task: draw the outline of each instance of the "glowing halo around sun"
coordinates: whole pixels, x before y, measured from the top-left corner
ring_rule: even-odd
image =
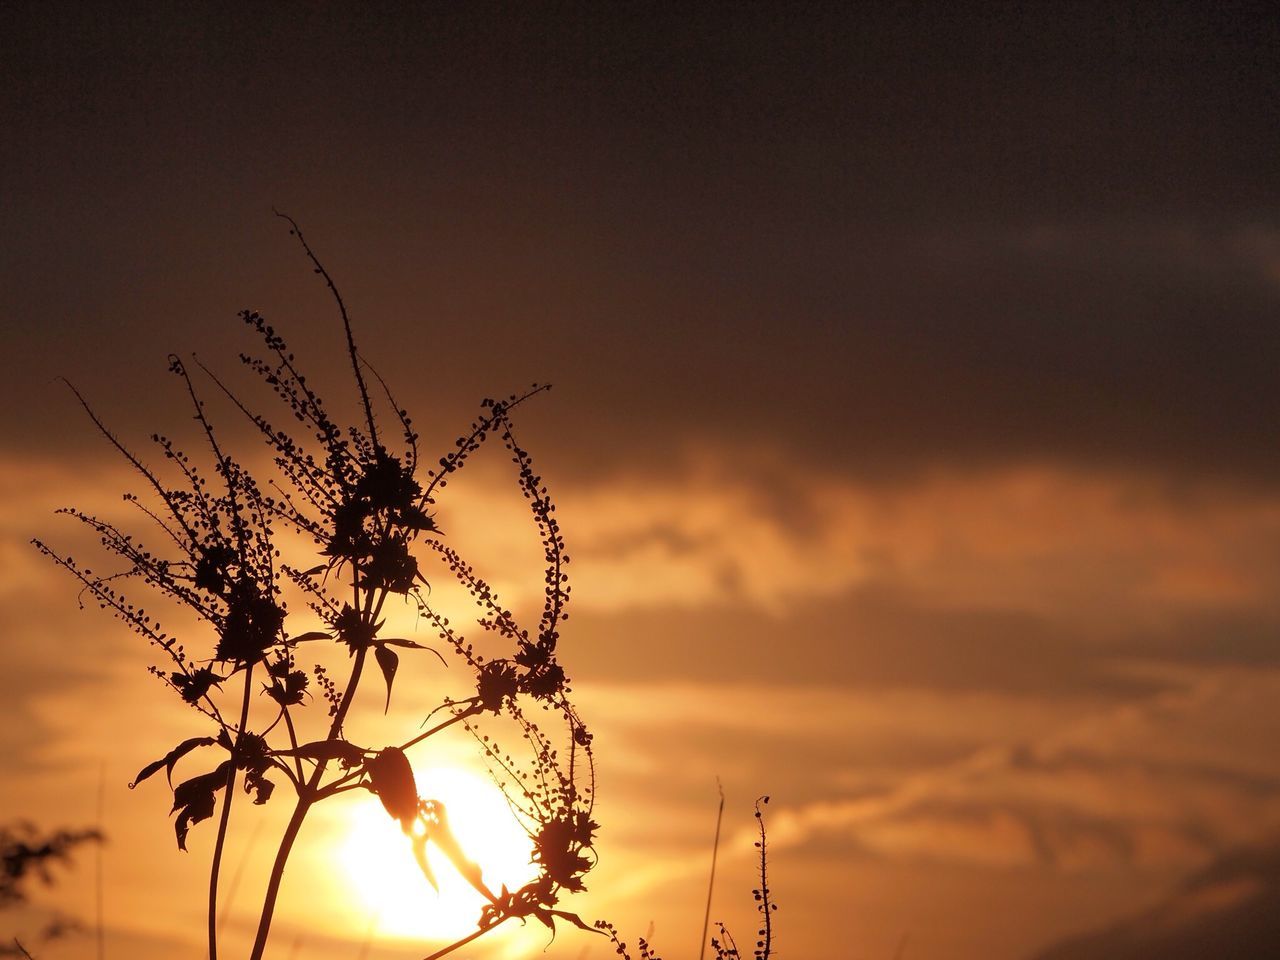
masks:
[[[439,887],[438,893],[423,876],[413,856],[411,843],[374,795],[369,794],[352,805],[346,836],[339,843],[336,853],[342,881],[352,899],[361,904],[380,935],[450,941],[474,931],[484,900],[434,845],[428,843],[427,858]],[[419,795],[444,802],[450,826],[465,854],[481,868],[484,881],[496,894],[504,884],[513,890],[535,878],[538,870],[530,861],[532,844],[494,782],[454,767],[414,769]]]

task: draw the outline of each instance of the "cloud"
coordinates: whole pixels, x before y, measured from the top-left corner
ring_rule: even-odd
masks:
[[[718,773],[735,801],[771,791],[770,839],[781,860],[801,866],[840,860],[839,870],[1035,871],[1037,876],[1167,874],[1189,868],[1274,822],[1280,775],[1272,757],[1279,682],[1271,637],[1279,619],[1273,545],[1280,530],[1280,509],[1266,491],[1221,483],[1174,484],[1150,474],[1033,465],[938,472],[893,486],[801,467],[763,449],[737,462],[706,450],[658,471],[617,478],[566,478],[553,488],[570,542],[574,597],[562,647],[584,710],[601,744],[601,815],[623,874],[610,889],[637,895],[694,879],[705,866],[706,822]],[[112,748],[99,740],[115,725],[83,730],[85,710],[113,702],[105,690],[149,696],[143,674],[122,681],[127,636],[77,618],[67,584],[31,556],[22,589],[4,598],[20,643],[0,653],[13,678],[8,715],[29,719],[39,743],[13,743],[13,755],[37,781],[10,791],[25,802]],[[540,550],[523,501],[492,456],[455,478],[439,501],[439,518],[450,542],[485,571],[517,613],[540,610]],[[25,533],[58,524],[46,510],[67,501],[127,517],[114,492],[137,484],[120,468],[83,479],[52,464],[30,471],[9,465],[2,527],[18,558]],[[752,837],[731,819],[728,861],[748,871]],[[166,746],[137,742],[124,778]],[[88,666],[84,677],[59,673],[64,654]],[[148,730],[174,729],[167,714],[140,724]],[[448,584],[437,579],[432,596],[445,600]],[[121,705],[113,725],[138,716]]]
[[[770,847],[783,862],[804,864],[836,855],[854,862],[975,869],[1034,868],[1067,875],[1164,875],[1196,867],[1222,851],[1280,828],[1280,770],[1273,748],[1280,720],[1263,706],[1280,694],[1280,670],[1183,671],[1180,685],[1120,704],[1046,702],[988,693],[792,689],[752,685],[585,685],[580,692],[584,713],[599,718],[598,735],[613,748],[602,760],[601,776],[629,797],[661,778],[664,791],[647,803],[643,824],[613,811],[622,831],[613,842],[644,849],[645,866],[627,880],[639,890],[700,870],[702,835],[712,773],[719,773],[733,797],[773,793],[769,825]],[[751,851],[750,828],[726,839],[727,850]]]
[[[586,483],[569,481],[551,489],[571,538],[578,606],[597,610],[680,609],[741,604],[777,614],[876,582],[902,586],[942,606],[1013,609],[1095,624],[1122,621],[1162,624],[1188,611],[1270,603],[1276,586],[1267,563],[1280,528],[1280,500],[1225,484],[1176,485],[1157,475],[1033,466],[941,472],[889,487],[787,462],[778,450],[736,456],[720,449],[677,460],[659,475],[645,471]],[[526,532],[525,508],[492,470],[455,483],[441,503],[441,520],[451,536],[466,540],[499,565]],[[494,519],[480,532],[464,526],[468,516]]]
[[[1194,960],[1210,956],[1227,960],[1246,960],[1275,954],[1280,948],[1280,842],[1274,840],[1232,850],[1188,878],[1154,907],[1125,918],[1097,932],[1074,936],[1035,954],[1034,960]]]
[[[1206,856],[1279,827],[1280,769],[1266,744],[1280,732],[1271,714],[1239,711],[1238,700],[1263,701],[1280,693],[1280,671],[1226,671],[1147,699],[1092,713],[1041,739],[983,746],[955,762],[909,775],[888,789],[851,800],[832,800],[809,804],[776,816],[774,846],[798,846],[822,838],[844,837],[881,856],[1080,868],[1111,864],[1162,865],[1202,863]],[[1235,741],[1244,746],[1233,757],[1205,746]],[[1201,742],[1183,745],[1182,730],[1195,727]]]

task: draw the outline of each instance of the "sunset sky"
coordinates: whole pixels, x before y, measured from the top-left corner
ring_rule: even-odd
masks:
[[[146,672],[154,651],[97,609],[78,610],[75,583],[28,545],[33,536],[88,558],[93,547],[56,508],[72,504],[132,523],[119,495],[140,485],[59,381],[71,380],[116,432],[142,450],[155,430],[198,443],[168,354],[191,355],[250,388],[236,355],[255,346],[236,311],[258,309],[292,344],[303,368],[345,418],[359,418],[338,313],[274,207],[295,217],[343,293],[363,352],[412,414],[432,458],[449,450],[484,398],[551,381],[555,385],[519,410],[520,435],[550,487],[572,559],[573,600],[560,651],[597,752],[599,864],[566,909],[652,939],[665,960],[697,957],[721,781],[726,801],[712,916],[727,922],[748,954],[755,939],[753,800],[766,793],[779,955],[790,960],[1034,960],[1107,960],[1117,941],[1208,944],[1200,956],[1263,956],[1279,946],[1280,863],[1280,21],[1261,4],[1194,4],[937,4],[466,5],[465,11],[335,3],[7,4],[0,39],[0,309],[6,360],[0,390],[0,822],[102,826],[107,956],[201,959],[211,822],[194,827],[188,854],[175,849],[168,790],[160,779],[126,789],[139,768],[205,728]],[[443,913],[370,795],[318,810],[287,877],[271,960],[414,960],[435,949],[417,916]],[[482,453],[439,499],[440,526],[518,611],[541,609],[542,569],[530,517],[500,446]],[[224,884],[226,958],[245,957],[285,805],[238,806]],[[92,956],[91,935],[43,944],[35,934],[51,909],[94,925],[95,853],[86,850],[29,909],[0,912],[0,943],[21,934],[41,960]],[[371,688],[367,739],[411,737],[450,675],[426,662],[401,677],[387,718]],[[612,958],[599,937],[531,926],[464,951],[479,960]],[[421,782],[483,811],[484,764],[461,737],[414,758]],[[265,450],[226,408],[210,405],[243,463],[265,466]],[[1231,930],[1255,937],[1243,954],[1228,953]]]

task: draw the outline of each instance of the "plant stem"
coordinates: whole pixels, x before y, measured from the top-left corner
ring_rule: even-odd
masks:
[[[262,960],[286,864],[304,819],[317,798],[317,789],[328,762],[322,759],[317,762],[315,770],[301,791],[297,804],[281,839],[269,879],[257,932],[250,960]],[[335,739],[340,732],[360,679],[368,648],[361,648],[356,652],[351,676],[330,728],[328,739]]]
[[[496,923],[487,927],[481,927],[451,944],[428,956],[423,960],[438,960],[471,942],[481,936],[491,931],[497,926],[511,918],[508,914]]]
[[[105,960],[104,910],[103,906],[104,894],[102,841],[98,842],[95,854],[95,899],[97,960]],[[100,763],[97,797],[97,809],[96,814],[97,828],[101,836],[105,836],[104,825],[105,761]]]
[[[286,862],[303,821],[311,805],[308,792],[299,797],[298,802],[282,837],[272,869],[256,936],[250,960],[261,960],[265,947]]]
[[[699,960],[703,960],[705,954],[714,886],[717,859],[725,801],[723,787],[717,775],[717,784],[719,792],[719,803],[711,863],[706,906],[704,917],[704,923],[700,943]]]
[[[245,671],[244,690],[239,724],[228,773],[224,799],[210,872],[208,918],[209,960],[217,960],[217,900],[220,869],[235,786],[237,769],[236,762],[248,720],[253,663],[249,663]]]

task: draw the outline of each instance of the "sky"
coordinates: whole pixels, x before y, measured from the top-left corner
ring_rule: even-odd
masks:
[[[189,855],[174,849],[164,785],[125,786],[141,766],[201,729],[146,672],[150,651],[99,611],[77,609],[75,584],[28,546],[32,536],[90,555],[92,546],[54,509],[72,504],[127,520],[119,495],[138,482],[82,414],[63,377],[140,450],[154,430],[196,440],[168,354],[191,355],[245,384],[236,356],[253,345],[236,311],[263,312],[344,416],[358,417],[337,311],[275,209],[294,216],[343,293],[362,351],[413,414],[427,448],[445,453],[484,399],[544,381],[555,386],[519,410],[520,435],[550,487],[573,561],[573,603],[560,651],[597,744],[600,863],[568,908],[653,940],[665,958],[692,957],[700,936],[719,792],[727,799],[711,913],[754,942],[754,799],[765,794],[780,954],[796,960],[1047,960],[1170,955],[1170,944],[1202,944],[1200,955],[1255,956],[1277,941],[1275,849],[1280,827],[1280,452],[1280,210],[1277,188],[1280,23],[1261,4],[938,4],[467,5],[465,10],[345,4],[10,4],[0,45],[0,313],[7,359],[0,388],[0,748],[0,820],[74,826],[101,821],[110,839],[0,925],[29,938],[52,908],[92,925],[100,863],[108,955],[201,958],[210,824],[195,827]],[[379,878],[399,868],[359,862],[374,822],[355,803],[319,819],[282,902],[274,957],[409,959],[429,952]],[[519,611],[540,606],[541,569],[527,511],[500,449],[484,451],[440,500],[440,525]],[[283,814],[245,808],[230,852],[225,935],[235,945],[255,919],[264,856]],[[461,738],[421,762],[444,790],[452,770],[484,778],[475,749]],[[548,938],[534,928],[475,950],[478,958],[539,956]],[[547,957],[612,957],[598,937],[562,930]],[[415,728],[423,713],[412,696],[369,725],[369,737]],[[245,463],[266,463],[254,437],[217,411]],[[84,936],[40,945],[41,960],[87,955]],[[396,683],[429,699],[441,679],[426,666]]]

